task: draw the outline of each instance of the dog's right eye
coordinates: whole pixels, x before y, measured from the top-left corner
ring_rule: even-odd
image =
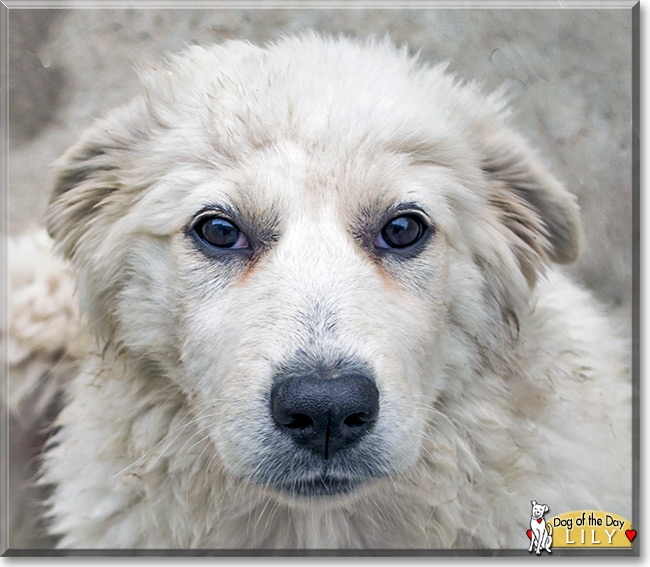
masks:
[[[414,214],[404,214],[396,217],[386,224],[377,236],[375,244],[378,248],[393,249],[404,249],[412,246],[421,240],[427,230],[426,225],[423,220]]]
[[[249,243],[247,237],[241,230],[228,220],[218,217],[210,217],[199,222],[194,229],[199,238],[208,245],[219,248],[226,249],[244,249],[249,247]]]

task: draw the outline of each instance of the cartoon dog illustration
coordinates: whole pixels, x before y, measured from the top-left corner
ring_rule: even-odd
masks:
[[[538,504],[533,499],[532,504],[532,509],[530,525],[530,537],[531,541],[527,552],[532,552],[533,548],[536,542],[536,547],[535,551],[538,556],[543,548],[551,554],[552,536],[552,527],[550,523],[546,523],[544,519],[544,515],[549,509],[547,505],[543,504]]]

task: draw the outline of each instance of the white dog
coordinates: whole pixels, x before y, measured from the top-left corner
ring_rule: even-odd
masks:
[[[43,481],[54,486],[48,516],[63,548],[416,548],[521,547],[523,535],[517,518],[527,514],[531,494],[542,493],[555,510],[600,508],[625,516],[631,509],[630,383],[625,348],[589,295],[550,266],[576,260],[582,240],[577,200],[548,173],[524,140],[506,124],[505,102],[449,75],[443,66],[431,68],[388,44],[308,37],[285,39],[264,49],[243,42],[189,49],[163,67],[144,72],[145,94],[94,124],[62,158],[46,225],[59,250],[75,268],[82,312],[97,345],[70,384],[51,448],[46,452]]]
[[[539,504],[534,499],[531,503],[532,507],[530,526],[531,536],[531,541],[527,552],[531,552],[536,543],[535,551],[538,556],[544,548],[548,553],[552,552],[551,548],[552,542],[552,527],[549,522],[547,530],[547,524],[544,519],[544,515],[549,509],[547,505]]]

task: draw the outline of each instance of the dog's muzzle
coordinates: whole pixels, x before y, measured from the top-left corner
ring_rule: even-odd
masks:
[[[380,406],[380,394],[369,366],[358,360],[347,357],[326,361],[302,352],[276,369],[268,400],[269,415],[275,431],[268,438],[264,449],[267,453],[256,472],[257,479],[264,485],[285,494],[301,497],[333,496],[352,493],[360,484],[386,475],[386,466],[382,436],[377,434]]]

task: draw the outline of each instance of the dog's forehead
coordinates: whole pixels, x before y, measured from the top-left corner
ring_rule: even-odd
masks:
[[[399,202],[415,202],[441,212],[445,207],[441,194],[452,171],[474,172],[478,177],[479,163],[463,132],[464,116],[441,92],[452,88],[453,81],[440,70],[419,68],[412,59],[385,46],[345,49],[338,45],[288,43],[265,50],[249,47],[236,57],[237,50],[226,47],[210,51],[193,51],[177,64],[173,107],[165,107],[165,115],[172,117],[165,135],[169,143],[154,145],[152,152],[165,150],[158,162],[181,162],[191,156],[196,166],[190,177],[202,178],[182,192],[187,213],[224,201],[240,209],[243,204],[260,212],[273,210],[281,216],[299,209],[303,214],[334,210],[351,216],[361,209],[375,216]],[[151,106],[169,104],[154,88],[150,93]],[[168,183],[167,191],[179,192],[185,181]],[[426,162],[428,180],[419,174]],[[391,81],[386,82],[386,72],[391,71]],[[178,155],[177,161],[170,157],[174,150]]]
[[[171,73],[152,75],[147,82],[147,102],[157,116],[168,117],[167,128],[176,132],[173,142],[196,143],[194,150],[206,160],[221,161],[237,161],[244,155],[278,145],[279,141],[290,140],[314,154],[329,153],[332,149],[350,152],[390,148],[396,153],[417,151],[432,159],[450,160],[451,156],[467,155],[469,151],[466,116],[474,105],[467,108],[466,90],[457,91],[453,78],[441,68],[430,68],[419,64],[404,51],[396,50],[388,44],[360,45],[343,42],[310,42],[307,37],[300,41],[287,41],[262,49],[235,43],[206,50],[195,48],[176,60]]]
[[[403,203],[415,203],[424,208],[439,212],[446,207],[442,187],[454,181],[452,170],[432,164],[425,166],[414,164],[409,155],[399,154],[378,147],[368,151],[341,148],[315,152],[292,141],[277,141],[275,145],[250,155],[226,170],[197,172],[202,181],[189,189],[184,200],[188,213],[215,205],[226,204],[251,217],[276,216],[281,219],[300,214],[302,218],[337,217],[344,220],[361,215],[382,216],[389,209]]]
[[[426,212],[439,229],[452,232],[456,223],[453,192],[464,185],[455,168],[437,163],[435,159],[422,159],[421,148],[396,147],[368,139],[364,142],[345,140],[326,148],[316,148],[294,139],[277,137],[273,144],[239,155],[224,165],[215,158],[216,149],[209,149],[208,158],[190,163],[171,161],[169,168],[138,202],[133,213],[139,228],[157,234],[170,234],[184,229],[201,210],[226,208],[237,211],[249,226],[273,226],[273,232],[281,232],[297,221],[319,225],[330,231],[335,224],[340,229],[355,231],[377,227],[390,210],[396,210],[401,205],[415,205]],[[147,215],[138,214],[146,209]]]

